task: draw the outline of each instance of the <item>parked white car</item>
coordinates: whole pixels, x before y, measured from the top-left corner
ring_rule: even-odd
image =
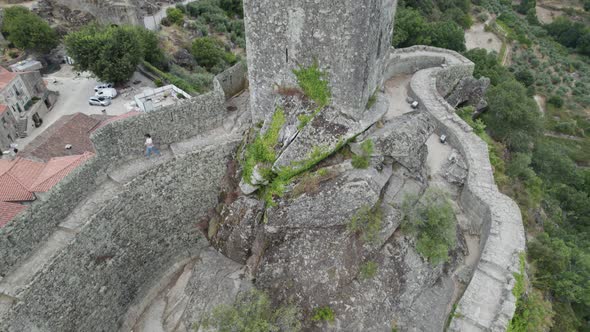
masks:
[[[98,97],[94,96],[96,97],[90,97],[89,100],[89,104],[93,106],[107,106],[111,104],[111,100],[110,98],[101,96],[102,97]]]
[[[100,97],[105,97],[113,99],[114,98],[117,96],[117,92],[116,89],[112,88],[105,88],[100,90],[95,93],[95,96]]]
[[[97,92],[100,90],[108,88],[113,88],[114,86],[114,84],[112,83],[99,83],[96,87],[95,85],[94,91]]]

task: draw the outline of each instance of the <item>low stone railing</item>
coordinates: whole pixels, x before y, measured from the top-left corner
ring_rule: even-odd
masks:
[[[449,143],[461,153],[470,169],[460,197],[460,204],[471,220],[470,231],[481,235],[480,247],[481,255],[473,276],[458,304],[448,331],[502,331],[506,329],[514,313],[516,300],[512,292],[515,282],[514,273],[519,273],[519,254],[525,250],[525,238],[520,209],[514,201],[499,192],[494,180],[493,171],[489,160],[488,147],[455,112],[454,108],[442,98],[449,93],[462,78],[472,75],[474,64],[456,52],[425,46],[417,46],[410,48],[391,51],[389,64],[386,68],[385,79],[401,74],[413,74],[410,85],[410,94],[419,102],[421,110],[431,115],[437,123],[437,133],[446,135]]]

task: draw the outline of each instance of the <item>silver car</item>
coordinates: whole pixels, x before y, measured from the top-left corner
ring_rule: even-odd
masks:
[[[100,97],[95,96],[89,98],[89,105],[100,106],[107,106],[111,104],[111,99],[109,98],[100,96]]]
[[[97,92],[102,89],[111,88],[115,87],[113,83],[99,83],[96,87],[95,85],[94,91]]]

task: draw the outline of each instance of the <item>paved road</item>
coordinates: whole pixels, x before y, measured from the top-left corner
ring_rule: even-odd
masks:
[[[151,30],[156,30],[159,28],[161,20],[165,17],[166,17],[166,9],[172,7],[176,6],[176,4],[170,4],[162,6],[161,10],[153,15],[144,17],[144,25],[146,29]],[[185,0],[181,2],[178,3],[181,3],[185,5],[191,2],[193,2],[196,0]]]

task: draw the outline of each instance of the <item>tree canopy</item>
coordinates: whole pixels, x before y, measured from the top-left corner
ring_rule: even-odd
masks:
[[[141,60],[145,58],[147,61],[162,62],[164,58],[160,50],[157,46],[157,38],[153,33],[141,28],[125,26],[113,26],[107,27],[96,25],[90,25],[70,34],[66,37],[65,42],[68,53],[75,61],[76,70],[90,71],[102,81],[122,82],[127,81],[133,74]]]
[[[39,53],[47,53],[57,45],[59,41],[57,33],[50,27],[48,23],[44,21],[38,16],[30,11],[26,8],[21,6],[15,6],[4,9],[4,15],[2,25],[2,32],[8,40],[14,44],[18,48]]]

